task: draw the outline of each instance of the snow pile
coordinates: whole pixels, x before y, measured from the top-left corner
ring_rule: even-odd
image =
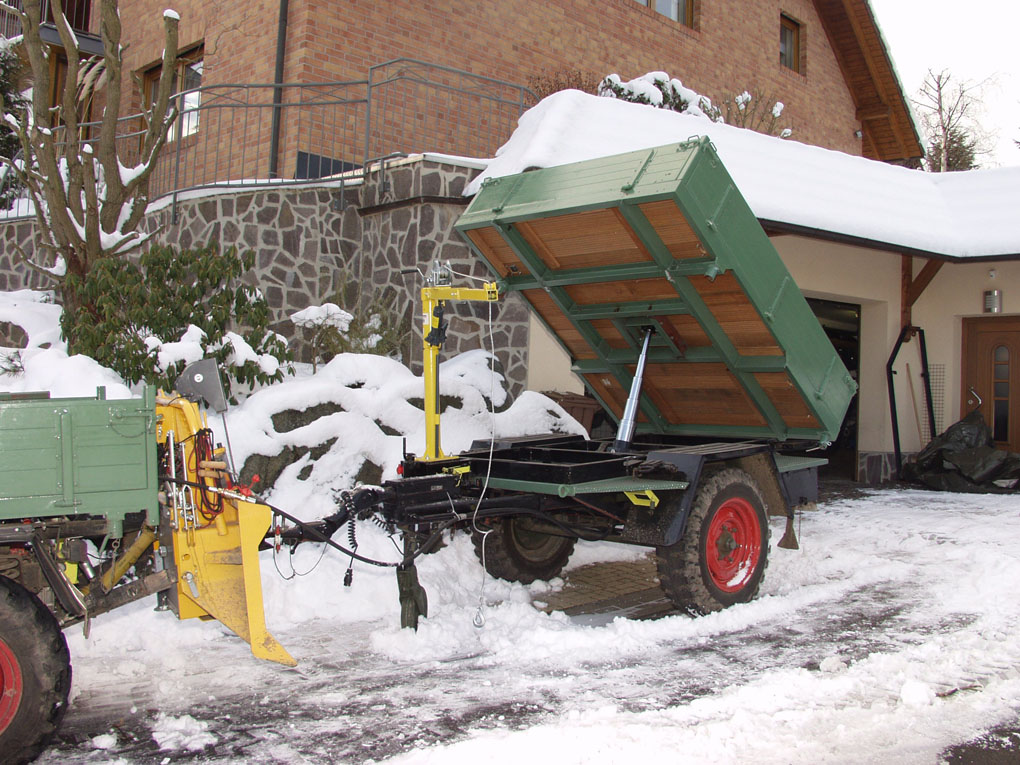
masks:
[[[350,487],[366,460],[381,469],[381,479],[394,479],[405,442],[410,453],[422,454],[425,446],[425,424],[422,406],[423,380],[397,361],[374,355],[340,354],[313,375],[289,379],[256,392],[226,416],[236,466],[241,466],[253,455],[276,456],[287,448],[305,450],[327,445],[314,461],[308,453],[287,467],[268,498],[280,507],[291,508],[304,519],[318,518],[336,511],[331,491]],[[476,349],[444,362],[440,368],[440,391],[448,404],[442,412],[442,446],[450,454],[468,449],[474,440],[549,432],[584,433],[578,424],[560,406],[541,394],[525,393],[503,411],[491,412],[492,407],[503,408],[508,399],[502,376],[491,370],[491,354]],[[322,406],[333,412],[319,417],[308,424],[284,431],[277,430],[275,416],[284,411],[303,411]]]
[[[217,742],[217,738],[208,731],[210,723],[203,721],[199,721],[188,715],[183,715],[176,717],[159,712],[152,726],[152,735],[161,750],[174,750],[183,749],[187,751],[200,751],[206,747]]]
[[[518,128],[486,169],[465,190],[473,195],[487,178],[671,144],[696,136],[709,136],[730,174],[758,218],[877,242],[956,257],[985,256],[1020,253],[1020,229],[1012,223],[1020,203],[1020,167],[941,174],[925,173],[717,123],[699,117],[588,95],[576,90],[552,94],[521,116]]]
[[[26,336],[24,348],[0,347],[0,368],[15,367],[18,371],[0,375],[0,390],[13,392],[36,391],[49,391],[52,397],[75,396],[95,396],[97,387],[105,386],[107,399],[130,398],[131,392],[118,375],[86,356],[76,355],[68,356],[65,343],[60,338],[59,321],[61,308],[55,304],[51,293],[21,290],[13,292],[0,292],[0,323],[8,323],[21,328]]]

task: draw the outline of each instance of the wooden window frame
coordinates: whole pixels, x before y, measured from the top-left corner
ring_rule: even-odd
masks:
[[[179,84],[184,82],[185,69],[199,61],[204,61],[204,41],[190,46],[179,52],[175,64],[175,74],[177,83],[171,91],[171,105],[180,92]],[[143,97],[144,101],[143,108],[149,108],[153,102],[162,70],[161,64],[156,64],[145,71],[143,75],[144,91]],[[186,123],[182,132],[185,140],[197,133],[199,129],[199,113],[194,113],[186,116]],[[181,121],[180,116],[171,128],[167,139],[168,143],[175,141]]]
[[[803,49],[803,39],[804,33],[802,24],[785,13],[780,13],[780,66],[800,74],[804,74]],[[784,57],[783,48],[786,33],[790,33],[791,46],[792,50]]]
[[[656,0],[636,0],[637,3],[648,8],[652,12],[671,20],[691,30],[695,30],[695,0],[677,0],[677,18],[673,18],[670,14],[659,11],[656,6]]]

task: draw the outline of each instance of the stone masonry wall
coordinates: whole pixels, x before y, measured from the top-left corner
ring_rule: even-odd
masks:
[[[178,202],[176,224],[169,205],[150,215],[145,224],[148,231],[159,227],[158,241],[183,248],[203,245],[215,239],[223,249],[232,246],[256,252],[256,265],[250,281],[262,290],[272,308],[277,331],[291,339],[299,360],[311,360],[304,334],[289,321],[289,314],[311,305],[324,303],[346,279],[354,283],[358,299],[369,301],[375,296],[391,300],[395,310],[414,331],[414,338],[407,343],[403,358],[416,372],[421,369],[420,314],[420,275],[400,273],[408,268],[426,271],[434,258],[450,261],[456,273],[492,278],[452,227],[468,202],[461,192],[476,170],[416,158],[370,173],[363,184],[342,189],[335,183],[312,186],[275,188],[205,196]],[[518,296],[511,293],[492,306],[494,348],[514,395],[522,391],[526,382],[528,311]],[[0,290],[47,287],[44,278],[15,263],[13,242],[33,253],[33,221],[13,221],[0,226]],[[488,328],[489,305],[478,303],[451,303],[446,307],[451,329],[443,352],[446,357],[468,350],[489,347]]]

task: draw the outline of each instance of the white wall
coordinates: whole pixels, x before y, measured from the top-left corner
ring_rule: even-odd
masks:
[[[569,357],[542,322],[532,313],[530,317],[527,389],[537,391],[556,391],[566,393],[584,393],[584,386],[580,379],[570,371],[570,362]]]
[[[1020,261],[994,263],[946,263],[913,307],[913,323],[925,329],[930,363],[944,363],[947,371],[945,410],[945,426],[954,423],[961,415],[962,369],[962,318],[982,315],[984,290],[999,289],[1003,292],[1003,314],[1020,314]],[[925,262],[915,258],[914,271],[918,272]]]
[[[772,238],[772,242],[803,293],[807,296],[861,305],[861,330],[859,384],[858,447],[862,451],[893,451],[893,442],[889,412],[885,366],[899,332],[900,260],[897,255],[795,236],[785,235]]]

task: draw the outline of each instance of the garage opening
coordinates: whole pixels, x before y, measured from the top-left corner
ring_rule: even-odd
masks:
[[[859,379],[861,305],[813,298],[807,298],[808,303],[837,352],[841,360],[855,380]],[[858,405],[859,395],[854,395],[838,436],[832,445],[823,453],[830,463],[819,472],[824,477],[856,480],[858,440]]]

